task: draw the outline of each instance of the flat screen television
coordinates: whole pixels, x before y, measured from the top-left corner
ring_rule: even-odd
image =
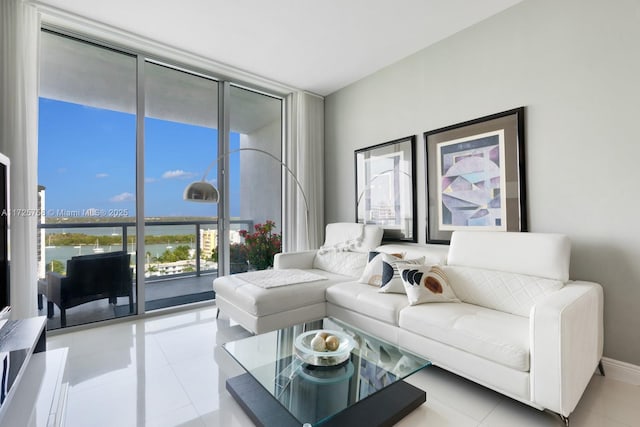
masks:
[[[0,310],[4,309],[10,305],[10,219],[11,213],[9,205],[9,183],[10,161],[6,156],[0,153]]]

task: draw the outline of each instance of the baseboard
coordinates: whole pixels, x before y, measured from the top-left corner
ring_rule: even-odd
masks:
[[[623,382],[637,386],[640,386],[640,366],[604,357],[603,356],[602,361],[606,377]]]

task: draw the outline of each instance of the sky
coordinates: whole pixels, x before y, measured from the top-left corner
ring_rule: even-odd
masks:
[[[67,212],[77,212],[110,217],[135,216],[136,146],[136,115],[43,98],[40,97],[38,163],[38,184],[46,187],[45,206],[47,216],[63,216]],[[188,216],[217,216],[217,204],[185,202],[182,198],[185,187],[191,182],[200,180],[204,172],[217,155],[217,129],[149,118],[145,118],[145,217]],[[240,216],[240,182],[239,153],[231,154],[231,216]],[[230,133],[230,151],[239,148],[240,134]],[[215,185],[216,168],[212,168],[206,179]]]

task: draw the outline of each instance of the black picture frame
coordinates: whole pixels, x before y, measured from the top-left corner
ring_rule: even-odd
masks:
[[[525,156],[524,107],[514,109],[438,129],[424,133],[426,157],[426,186],[427,218],[426,241],[433,244],[449,244],[453,230],[527,231]]]
[[[354,151],[356,180],[355,207],[356,223],[377,224],[384,228],[383,241],[400,241],[417,242],[417,199],[416,188],[416,136],[413,135]]]

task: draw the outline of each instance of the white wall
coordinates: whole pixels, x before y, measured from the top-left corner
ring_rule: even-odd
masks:
[[[241,190],[240,194],[241,214],[241,219],[252,219],[257,223],[263,223],[267,220],[272,220],[276,223],[279,233],[282,229],[282,206],[281,201],[282,179],[282,169],[279,163],[265,154],[259,152],[245,151],[239,153],[241,160]],[[278,119],[248,135],[241,135],[240,144],[242,148],[255,148],[267,151],[280,158],[282,140],[281,121]]]
[[[640,2],[636,0],[527,0],[510,9],[330,95],[325,101],[326,167],[325,222],[354,221],[354,150],[412,134],[419,135],[418,154],[419,238],[425,242],[424,151],[423,132],[521,106],[526,106],[526,149],[529,231],[567,233],[573,242],[571,278],[601,282],[605,290],[605,356],[640,365],[640,140]]]

